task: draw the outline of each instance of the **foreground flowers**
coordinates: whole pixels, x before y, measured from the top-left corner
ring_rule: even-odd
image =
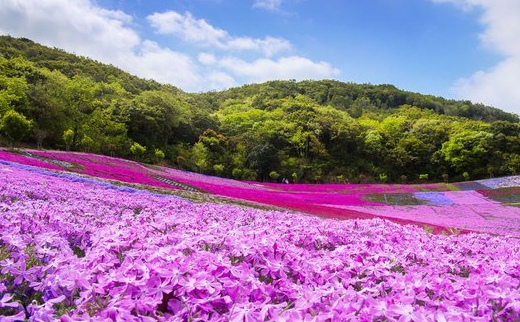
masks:
[[[348,319],[366,321],[426,321],[511,320],[520,319],[520,240],[513,238],[476,234],[450,236],[432,235],[417,227],[398,225],[382,219],[339,221],[277,211],[264,211],[228,205],[190,202],[179,198],[115,186],[93,180],[84,180],[3,161],[0,166],[0,319],[9,321],[28,319],[37,321],[68,320],[208,320],[235,321]]]

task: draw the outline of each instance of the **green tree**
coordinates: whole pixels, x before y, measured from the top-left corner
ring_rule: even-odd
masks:
[[[507,172],[508,170],[507,174],[518,175],[520,172],[520,154],[512,153],[514,154],[510,154],[507,156],[505,165]]]
[[[257,172],[259,180],[264,181],[271,170],[279,167],[279,161],[278,157],[277,152],[273,145],[267,142],[266,142],[254,147],[248,156],[248,162],[251,168]]]
[[[173,134],[180,123],[186,116],[181,101],[174,94],[164,91],[155,91],[146,91],[141,93],[128,103],[127,112],[129,118],[127,123],[128,127],[128,135],[133,139],[146,145],[153,146],[164,147],[170,143],[173,143],[174,139]]]
[[[420,140],[416,137],[409,134],[408,136],[401,138],[397,144],[389,153],[395,178],[402,174],[413,175],[420,171],[428,171],[428,147]]]
[[[164,159],[165,157],[165,153],[161,150],[157,148],[155,148],[154,152],[155,160],[156,158],[156,163],[158,163]]]
[[[66,77],[57,70],[52,71],[42,70],[42,74],[45,79],[30,86],[29,91],[30,103],[32,107],[33,114],[31,118],[38,124],[38,129],[46,131],[46,144],[52,146],[61,146],[63,143],[63,134],[68,128],[73,129],[73,122],[69,115],[70,115],[68,104],[64,97],[64,83],[68,81]]]
[[[75,135],[74,131],[71,129],[66,129],[68,130],[64,131],[63,136],[62,136],[66,146],[66,150],[69,150],[71,147],[72,146]]]
[[[1,132],[5,135],[10,143],[11,147],[14,147],[15,142],[23,140],[30,133],[33,126],[33,122],[29,120],[23,115],[13,110],[8,110],[3,116],[0,120],[0,128]]]
[[[445,142],[442,147],[442,152],[445,158],[459,173],[468,172],[480,172],[487,173],[487,164],[493,152],[490,148],[493,137],[492,133],[481,131],[465,130],[452,136],[449,141]]]
[[[94,140],[87,135],[83,135],[82,139],[80,141],[80,145],[85,152],[89,152],[93,149],[94,145]]]
[[[28,98],[27,96],[28,86],[24,77],[16,77],[14,78],[5,76],[0,74],[0,115],[11,109],[15,109],[21,111],[26,110],[28,103]]]
[[[196,166],[195,170],[201,173],[206,173],[210,165],[209,160],[209,152],[206,146],[202,143],[198,142],[193,145],[190,156],[190,163]]]
[[[146,152],[147,148],[136,142],[135,142],[131,145],[130,150],[131,154],[137,159],[138,157],[142,157]]]
[[[128,148],[129,142],[126,125],[124,123],[126,119],[125,115],[114,106],[103,108],[98,108],[85,118],[81,131],[94,141],[91,147],[92,151],[107,153],[110,145],[114,146],[119,153],[123,153],[128,151],[123,151],[124,147]]]
[[[238,179],[238,180],[242,178],[243,172],[243,170],[239,168],[233,168],[232,173],[233,178]]]
[[[70,147],[75,148],[84,133],[82,130],[85,123],[89,116],[96,108],[96,101],[95,96],[97,85],[91,78],[77,75],[71,79],[66,81],[63,85],[63,89],[62,93],[63,97],[63,102],[66,108],[65,113],[67,117],[74,134]]]
[[[224,172],[225,168],[226,167],[222,164],[215,164],[214,166],[213,164],[213,169],[215,174],[218,176],[222,176]]]
[[[280,174],[279,173],[275,171],[271,171],[269,174],[269,176],[272,180],[276,182],[276,181],[280,176]]]
[[[206,129],[199,137],[199,142],[205,146],[208,153],[207,158],[209,165],[222,164],[228,164],[227,144],[227,140],[225,136],[216,132],[215,130],[211,129]]]

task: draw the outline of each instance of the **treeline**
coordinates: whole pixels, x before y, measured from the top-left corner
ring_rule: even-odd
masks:
[[[5,144],[32,144],[41,148],[64,149],[94,152],[152,162],[163,162],[183,169],[246,180],[280,180],[284,178],[294,182],[401,182],[473,179],[520,173],[520,124],[517,116],[492,107],[399,90],[391,85],[354,84],[335,81],[275,81],[239,87],[219,92],[188,94],[175,87],[137,78],[115,67],[39,45],[29,40],[0,36],[0,135]]]

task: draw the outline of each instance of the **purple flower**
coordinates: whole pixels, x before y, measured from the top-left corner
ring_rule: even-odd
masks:
[[[8,307],[15,308],[20,306],[21,305],[17,302],[11,302],[12,297],[13,296],[7,293],[3,295],[3,296],[0,300],[0,308]]]
[[[160,320],[339,320],[343,319],[362,320],[387,319],[391,321],[427,320],[450,321],[499,318],[506,321],[518,319],[520,296],[518,292],[520,245],[519,239],[483,234],[441,235],[428,233],[418,226],[397,224],[383,219],[333,220],[280,211],[269,211],[225,204],[189,202],[178,198],[165,198],[154,194],[111,189],[108,185],[92,182],[76,175],[54,175],[5,163],[6,171],[0,171],[0,271],[4,280],[14,282],[0,285],[1,304],[7,314],[18,314],[22,300],[27,308],[28,320],[120,320],[137,321]],[[335,196],[334,186],[259,186],[193,174],[164,169],[164,177],[170,177],[215,190],[224,187],[230,195],[259,198],[271,202],[287,195],[286,203],[307,199],[310,205]],[[464,217],[469,211],[510,211],[474,192],[445,193],[457,205],[415,206],[407,213],[402,208],[391,206],[360,206],[364,210],[391,216],[432,218],[450,223],[473,219],[473,225],[493,225],[497,219]],[[117,175],[126,181],[133,171],[152,171],[134,163],[85,154],[56,153],[63,159],[92,166],[95,160],[100,162],[97,171],[121,168]],[[361,186],[355,197],[386,189],[379,186]],[[516,212],[508,212],[509,227],[514,227]],[[415,193],[414,187],[398,187],[402,193]],[[336,200],[339,205],[350,200],[344,196]],[[57,307],[68,313],[58,317]],[[465,200],[473,204],[461,204]]]

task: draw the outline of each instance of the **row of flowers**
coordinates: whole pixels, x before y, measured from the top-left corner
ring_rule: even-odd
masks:
[[[298,321],[354,320],[365,321],[511,321],[520,319],[520,241],[514,238],[489,236],[485,234],[433,235],[415,226],[403,226],[381,219],[339,221],[286,212],[270,211],[208,203],[195,203],[176,197],[135,190],[127,191],[84,181],[5,161],[0,166],[0,320],[5,321],[78,321],[101,320],[150,321],[256,321],[275,320]]]
[[[122,181],[127,183],[148,185],[163,188],[175,189],[175,187],[156,179],[150,175],[145,167],[135,162],[122,159],[113,158],[106,156],[84,153],[75,153],[59,151],[50,151],[30,150],[30,155],[36,157],[43,158],[49,160],[55,160],[81,166],[79,172],[83,174],[106,179]]]
[[[8,160],[55,170],[59,170],[57,164],[64,163],[76,165],[73,170],[96,177],[169,189],[205,192],[210,194],[304,212],[327,217],[346,219],[384,217],[400,223],[415,223],[419,225],[427,225],[436,232],[445,231],[445,227],[455,227],[462,231],[470,230],[500,234],[507,232],[514,236],[520,235],[520,220],[517,208],[511,207],[518,204],[518,191],[520,184],[520,177],[496,178],[471,183],[406,185],[358,184],[324,184],[320,185],[243,182],[156,166],[146,167],[136,162],[94,154],[69,152],[26,150],[23,155],[9,153],[0,149],[0,159]]]

